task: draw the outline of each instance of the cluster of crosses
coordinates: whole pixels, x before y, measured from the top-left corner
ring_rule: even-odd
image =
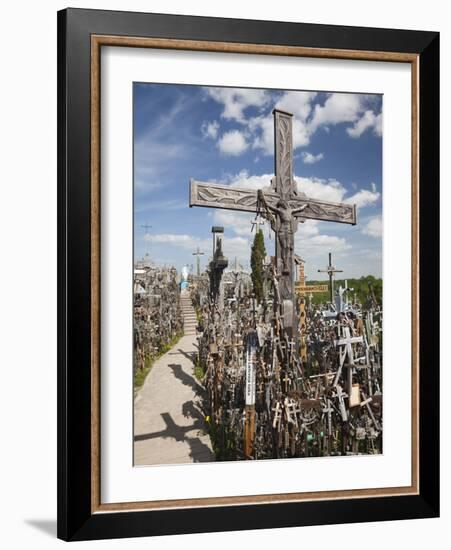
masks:
[[[309,452],[309,438],[315,437],[322,454],[333,454],[334,443],[340,430],[340,453],[358,452],[361,447],[357,441],[367,438],[371,440],[372,449],[381,432],[380,355],[376,343],[371,349],[362,321],[349,319],[345,314],[334,315],[334,321],[326,321],[319,311],[310,321],[313,339],[309,356],[318,372],[309,372],[306,347],[306,312],[296,297],[316,289],[306,286],[304,277],[296,282],[294,242],[298,224],[310,219],[356,225],[356,205],[329,202],[310,198],[298,190],[293,171],[292,114],[276,109],[274,113],[275,143],[275,175],[266,189],[255,190],[190,180],[190,206],[217,208],[254,213],[268,220],[275,235],[275,256],[272,268],[272,316],[265,311],[258,322],[254,303],[252,316],[235,310],[235,331],[238,335],[221,355],[216,341],[204,342],[211,351],[206,375],[213,420],[221,427],[223,445],[232,432],[242,434],[242,443],[234,444],[238,454],[244,458],[291,456],[307,456]],[[211,310],[206,316],[209,338],[213,340],[221,333],[220,324],[224,322],[221,277],[228,263],[222,251],[222,228],[214,228],[213,258],[209,265]],[[336,270],[329,255],[330,301],[334,298],[333,280]],[[319,285],[318,291],[325,291],[324,285]]]
[[[134,372],[144,369],[163,349],[183,332],[182,319],[179,301],[179,287],[176,268],[150,266],[146,263],[136,263],[134,271],[134,324]]]

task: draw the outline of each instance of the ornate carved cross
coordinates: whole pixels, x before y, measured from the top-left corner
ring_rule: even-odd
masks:
[[[294,267],[293,263],[294,247],[294,235],[297,230],[298,221],[310,219],[356,224],[356,205],[323,201],[308,198],[305,194],[298,191],[293,174],[292,114],[275,109],[274,113],[275,139],[275,176],[268,187],[260,191],[202,182],[190,179],[190,207],[195,206],[208,207],[250,212],[260,212],[271,221],[271,225],[276,234],[276,258],[279,275],[279,288],[285,325],[297,339],[295,307],[294,302]]]

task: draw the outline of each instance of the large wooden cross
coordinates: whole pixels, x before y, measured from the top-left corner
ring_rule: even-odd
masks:
[[[236,188],[229,185],[222,185],[190,180],[190,207],[197,206],[259,213],[271,220],[271,226],[276,234],[276,259],[279,276],[279,290],[285,325],[296,338],[296,317],[294,303],[294,236],[297,230],[298,222],[310,219],[356,224],[356,205],[323,201],[309,198],[303,193],[299,192],[293,176],[293,157],[292,114],[276,109],[274,113],[275,143],[275,176],[268,187],[258,192],[254,189]]]

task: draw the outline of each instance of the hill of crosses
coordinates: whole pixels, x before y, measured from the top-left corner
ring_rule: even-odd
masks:
[[[183,334],[192,334],[195,340],[194,349],[189,355],[195,375],[200,420],[196,426],[211,438],[212,460],[241,460],[370,454],[382,454],[382,310],[380,280],[369,277],[358,287],[335,277],[339,272],[328,249],[323,252],[328,283],[306,283],[304,260],[294,251],[294,237],[299,223],[311,219],[356,225],[356,206],[314,200],[296,191],[292,171],[292,116],[275,109],[275,175],[269,187],[259,191],[242,189],[190,180],[190,206],[254,212],[254,243],[249,253],[250,271],[223,254],[223,244],[228,237],[221,226],[212,226],[212,258],[204,272],[199,269],[199,250],[193,252],[197,260],[197,270],[179,275],[174,268],[157,267],[144,263],[135,266],[134,323],[135,380]],[[261,226],[269,224],[275,240],[275,256],[267,257]],[[163,430],[160,437],[171,437]]]

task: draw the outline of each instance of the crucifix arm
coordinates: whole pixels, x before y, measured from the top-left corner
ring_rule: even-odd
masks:
[[[196,181],[192,179],[190,182],[190,192],[189,203],[190,207],[196,206],[226,209],[250,212],[254,213],[257,212],[257,192],[254,190],[236,188],[229,186]]]
[[[356,207],[354,204],[338,203],[313,199],[306,197],[304,198],[298,198],[294,201],[290,201],[293,215],[308,219],[313,219],[325,221],[332,221],[349,224],[356,225],[357,221],[356,212]]]
[[[258,194],[255,189],[240,188],[190,180],[190,207],[195,206],[225,209],[250,212],[254,213],[258,211]],[[355,205],[322,201],[305,197],[298,197],[289,201],[294,215],[307,219],[314,219],[356,225],[356,210]],[[260,197],[262,197],[267,206],[267,211],[277,212],[277,205],[280,199],[280,195],[269,188],[261,191]]]
[[[308,203],[306,203],[304,204],[298,208],[293,209],[292,212],[293,215],[297,215],[301,212],[305,210],[308,206]]]

